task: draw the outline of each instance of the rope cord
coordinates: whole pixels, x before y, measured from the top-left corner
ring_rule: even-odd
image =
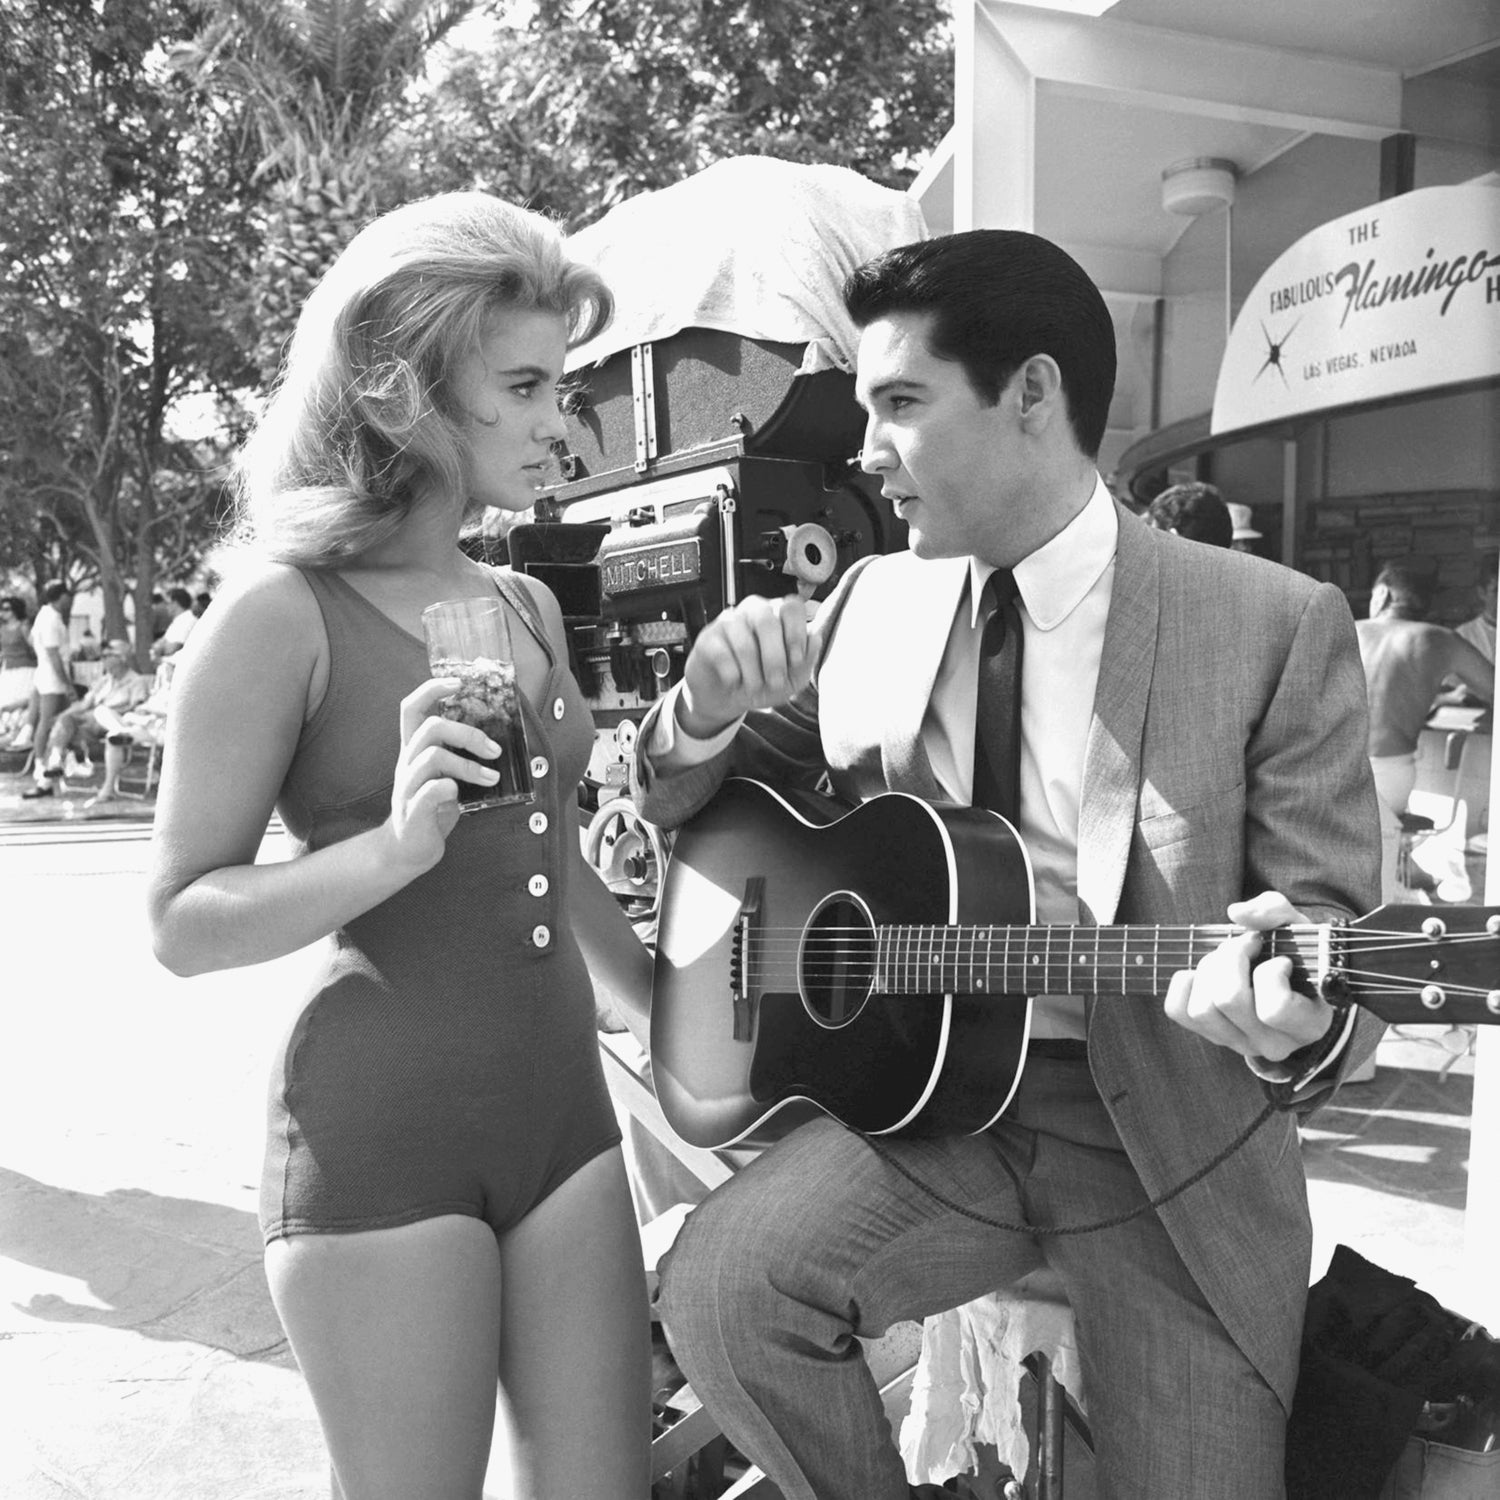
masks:
[[[878,1139],[851,1127],[847,1127],[900,1175],[945,1208],[979,1224],[1029,1236],[1054,1237],[1092,1233],[1116,1227],[1157,1209],[1196,1184],[1244,1146],[1280,1107],[1271,1101],[1226,1147],[1177,1185],[1134,1209],[1112,1217],[1078,1225],[1042,1226],[1008,1222],[979,1213],[955,1202],[914,1173],[894,1156]],[[1010,1164],[1001,1157],[1000,1161],[1015,1185],[1019,1197],[1022,1186]]]

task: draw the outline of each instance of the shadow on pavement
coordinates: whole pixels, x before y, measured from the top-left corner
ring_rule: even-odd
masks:
[[[193,1342],[249,1361],[290,1357],[263,1278],[260,1232],[252,1214],[214,1203],[160,1196],[137,1188],[90,1194],[53,1186],[6,1169],[0,1169],[0,1256],[84,1285],[89,1301],[59,1292],[36,1293],[25,1304],[11,1304],[23,1319],[129,1329],[152,1339]]]
[[[1463,1209],[1466,1194],[1473,1090],[1472,1072],[1454,1072],[1443,1078],[1430,1069],[1380,1066],[1371,1082],[1345,1084],[1326,1107],[1315,1114],[1303,1132],[1303,1160],[1309,1180],[1363,1186],[1385,1194]]]

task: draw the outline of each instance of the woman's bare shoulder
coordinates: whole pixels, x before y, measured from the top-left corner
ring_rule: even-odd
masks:
[[[299,569],[286,565],[256,561],[237,564],[229,571],[184,649],[184,668],[205,667],[191,672],[192,680],[212,675],[226,685],[253,679],[259,692],[285,690],[312,703],[320,698],[325,671],[326,635],[321,611],[311,585]]]

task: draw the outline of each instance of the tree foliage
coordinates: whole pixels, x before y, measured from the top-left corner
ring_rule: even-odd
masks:
[[[391,172],[406,171],[408,194],[444,186],[479,186],[530,204],[576,230],[627,197],[671,184],[725,157],[748,154],[844,165],[890,187],[906,187],[952,116],[952,50],[944,0],[624,0],[540,0],[525,25],[498,22],[493,35],[452,60],[403,139]]]
[[[174,51],[174,63],[201,86],[241,107],[261,153],[254,173],[262,194],[256,220],[260,249],[240,310],[264,382],[273,380],[304,299],[359,227],[384,207],[378,157],[387,137],[408,112],[407,89],[422,73],[431,52],[475,7],[477,0],[217,0],[200,34]]]
[[[945,130],[951,109],[951,46],[944,0],[490,0],[0,0],[0,383],[0,569],[104,587],[107,633],[121,633],[125,590],[133,588],[139,619],[157,575],[187,576],[201,558],[223,501],[224,463],[315,279],[355,230],[377,211],[432,192],[477,186],[541,209],[575,230],[633,194],[666,186],[728,156],[751,153],[844,165],[901,188]]]
[[[230,402],[221,437],[233,437],[232,393],[245,387],[249,371],[224,317],[229,291],[243,277],[247,172],[211,101],[181,86],[166,66],[161,43],[193,34],[202,17],[192,0],[35,0],[0,11],[0,137],[0,335],[7,374],[0,386],[0,514],[31,517],[31,545],[14,560],[105,592],[105,632],[124,634],[124,591],[136,589],[136,618],[144,618],[157,567],[191,568],[210,523],[219,483],[213,434],[191,442],[173,429],[172,416],[189,397]]]

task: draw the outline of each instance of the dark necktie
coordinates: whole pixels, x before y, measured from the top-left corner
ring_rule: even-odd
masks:
[[[1015,823],[1019,813],[1021,741],[1021,684],[1023,637],[1015,580],[1011,570],[996,570],[984,585],[994,601],[994,608],[983,630],[977,682],[973,804],[991,809]]]

